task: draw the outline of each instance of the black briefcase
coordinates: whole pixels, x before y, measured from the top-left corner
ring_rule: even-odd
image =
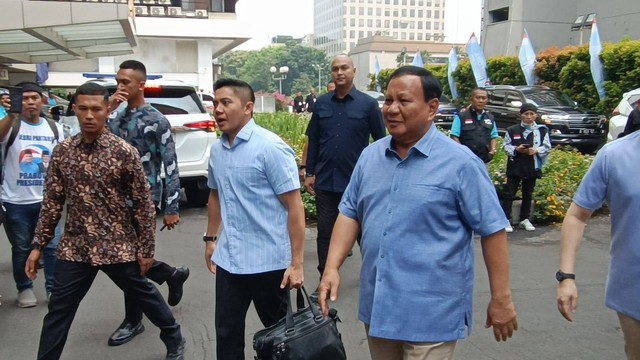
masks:
[[[286,316],[273,325],[256,333],[253,339],[253,347],[256,352],[255,360],[346,360],[346,355],[340,334],[337,329],[337,324],[339,320],[336,309],[330,309],[329,316],[325,318],[318,307],[310,301],[306,290],[302,286],[302,291],[297,289],[298,305],[298,311],[293,314],[291,306],[290,291],[286,291],[287,311]],[[302,309],[302,292],[306,298],[308,306]]]

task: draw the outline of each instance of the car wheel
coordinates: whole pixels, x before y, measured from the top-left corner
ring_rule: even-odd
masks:
[[[199,186],[198,182],[192,182],[184,186],[185,194],[187,198],[187,202],[190,207],[202,207],[207,205],[210,190],[206,185],[206,183],[204,187]]]

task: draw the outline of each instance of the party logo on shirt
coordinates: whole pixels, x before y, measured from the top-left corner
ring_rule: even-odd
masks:
[[[465,124],[472,124],[473,122],[473,120],[471,119],[465,119]]]
[[[492,123],[492,120],[490,119],[485,119],[484,122],[489,125],[493,124]]]
[[[514,135],[514,140],[518,140],[521,139],[521,135],[517,134]]]

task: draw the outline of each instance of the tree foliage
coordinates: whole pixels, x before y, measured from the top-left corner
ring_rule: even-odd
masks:
[[[286,75],[286,79],[282,79],[282,93],[290,94],[300,91],[306,94],[312,88],[316,88],[318,84],[318,70],[314,69],[314,64],[322,66],[321,71],[322,78],[321,83],[323,88],[329,78],[329,63],[324,51],[289,41],[285,45],[268,47],[255,51],[232,51],[219,58],[222,65],[222,76],[236,78],[248,82],[256,91],[277,92],[279,88],[279,80],[273,80],[270,70],[271,66],[278,68],[285,66],[289,67],[289,71]],[[280,73],[276,72],[275,77],[281,77]]]

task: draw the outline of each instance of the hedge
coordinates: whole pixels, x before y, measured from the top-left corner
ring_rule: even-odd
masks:
[[[545,85],[562,91],[571,97],[583,107],[609,116],[620,101],[623,93],[640,87],[640,40],[631,40],[625,39],[618,43],[605,43],[601,54],[605,75],[604,87],[608,96],[603,100],[599,99],[591,77],[588,44],[583,46],[569,46],[561,49],[551,48],[541,51],[536,55],[537,61],[534,71],[539,85]],[[526,85],[525,79],[520,69],[518,58],[513,55],[487,58],[487,73],[493,85]],[[453,73],[459,96],[457,103],[461,105],[470,97],[470,92],[476,85],[468,58],[459,60],[458,68]],[[427,65],[426,67],[440,80],[445,94],[451,96],[447,78],[447,65]],[[382,69],[379,74],[380,87],[385,91],[390,75],[396,69]],[[370,89],[375,88],[374,74],[370,74]]]

